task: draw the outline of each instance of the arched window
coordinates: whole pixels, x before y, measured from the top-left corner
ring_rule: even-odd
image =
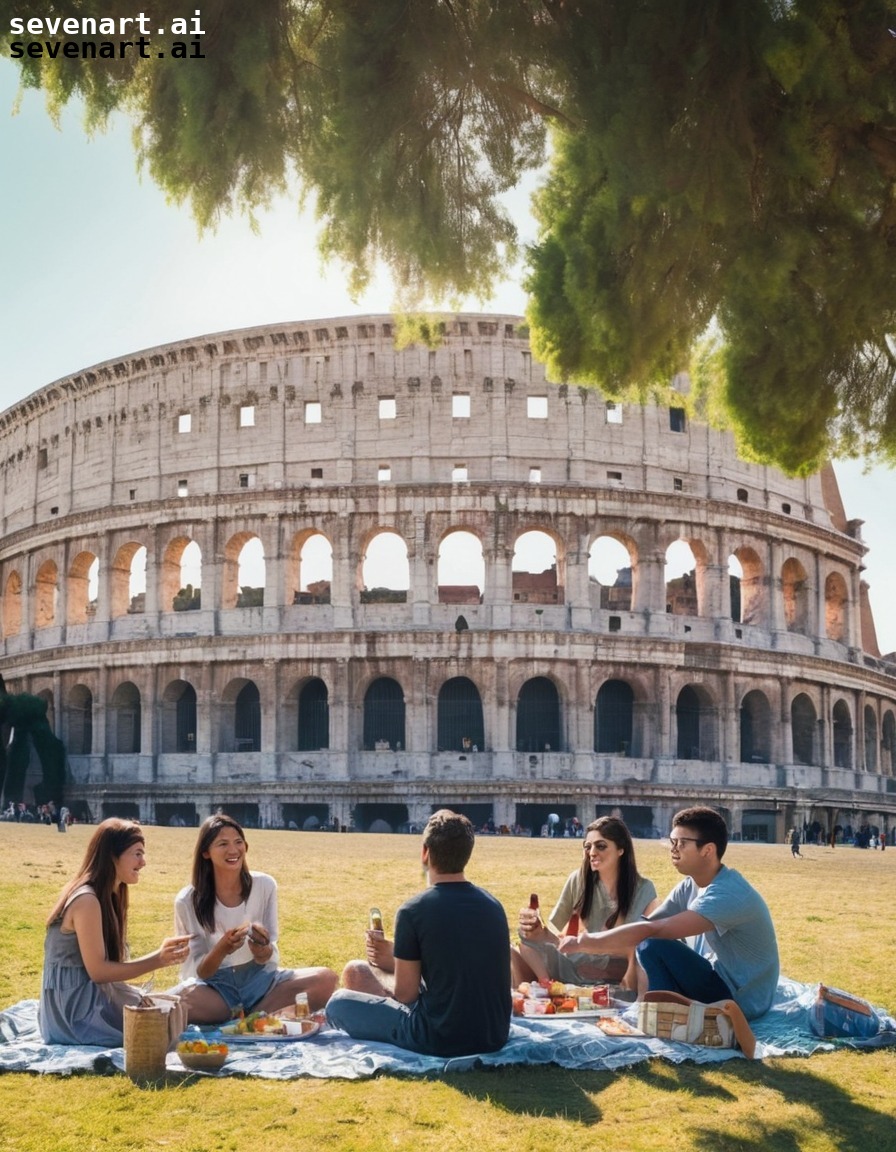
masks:
[[[90,755],[92,751],[92,739],[93,719],[92,715],[93,699],[90,689],[81,684],[77,684],[70,691],[64,707],[64,726],[65,734],[64,741],[68,752],[72,755]]]
[[[889,776],[896,774],[896,719],[893,712],[888,710],[884,715],[882,726],[882,757],[881,772]]]
[[[195,690],[191,684],[183,680],[176,680],[167,685],[162,696],[161,717],[161,751],[165,753],[192,753],[196,751],[197,711],[197,698]]]
[[[319,678],[312,678],[306,682],[299,693],[298,704],[298,718],[297,749],[301,751],[325,750],[329,748],[329,729],[328,690],[324,681]]]
[[[841,699],[835,702],[832,715],[834,767],[851,769],[853,765],[852,745],[853,741],[853,727],[849,708],[845,701]]]
[[[684,540],[677,540],[667,548],[664,573],[666,584],[666,611],[673,615],[697,616],[700,612],[697,560],[690,543]]]
[[[781,571],[782,593],[785,622],[788,631],[805,635],[808,633],[809,605],[808,583],[805,570],[798,560],[791,558],[784,563]]]
[[[629,549],[617,538],[605,535],[597,538],[590,547],[588,562],[589,581],[599,586],[599,606],[610,611],[629,611],[633,602],[635,569]]]
[[[82,552],[75,557],[71,564],[67,580],[67,594],[66,601],[67,623],[71,625],[85,624],[95,614],[99,563],[97,556],[89,552]]]
[[[367,545],[362,564],[362,578],[363,586],[360,596],[360,603],[406,603],[410,581],[410,571],[407,546],[403,538],[396,532],[388,530],[377,533]]]
[[[366,750],[380,749],[404,750],[405,746],[405,704],[403,691],[398,682],[389,677],[380,677],[372,682],[365,693],[363,743]]]
[[[753,690],[744,696],[740,711],[740,743],[741,761],[745,763],[771,763],[771,710],[767,697],[760,690]]]
[[[332,547],[328,539],[321,533],[314,530],[308,530],[295,535],[287,566],[287,603],[302,604],[330,604],[331,592],[333,576]]]
[[[620,680],[609,680],[603,684],[597,693],[594,716],[594,748],[596,752],[615,755],[628,755],[632,750],[634,699],[634,692],[629,684]]]
[[[259,538],[250,532],[242,532],[232,536],[225,546],[222,587],[222,607],[226,609],[260,607],[264,606],[266,570],[263,546]]]
[[[234,743],[236,752],[259,752],[261,745],[261,715],[259,690],[253,682],[249,681],[242,687],[237,695],[234,706]]]
[[[728,558],[731,611],[731,618],[737,623],[760,625],[764,622],[765,608],[765,588],[761,563],[757,554],[751,547],[740,547]]]
[[[132,614],[143,612],[145,608],[146,570],[147,549],[137,541],[129,541],[118,549],[110,566],[109,579],[110,611],[113,619]]]
[[[439,603],[456,604],[478,604],[482,601],[485,582],[485,569],[481,541],[475,534],[461,530],[455,530],[448,533],[442,540],[439,548],[437,570],[438,597]]]
[[[438,691],[437,746],[439,750],[468,752],[474,749],[484,750],[484,726],[481,696],[475,684],[467,677],[456,677],[446,681]]]
[[[701,694],[700,690],[690,685],[685,685],[679,693],[676,705],[677,739],[677,755],[679,759],[704,760],[715,759],[715,741],[713,711],[708,700]]]
[[[141,699],[139,689],[131,682],[125,682],[115,687],[108,710],[108,749],[110,753],[127,754],[137,754],[141,752]]]
[[[515,602],[545,604],[564,603],[564,591],[560,572],[557,541],[547,533],[539,530],[531,530],[521,534],[515,539],[512,563],[512,597]]]
[[[839,642],[845,642],[847,634],[846,619],[848,594],[846,582],[840,573],[832,572],[827,577],[825,581],[825,630],[827,638]]]
[[[535,677],[522,684],[517,701],[516,742],[517,751],[531,752],[562,751],[559,694],[554,683],[546,677]]]
[[[791,727],[793,751],[793,760],[794,764],[811,765],[819,763],[817,748],[817,733],[818,729],[816,709],[810,697],[804,693],[799,693],[791,703]]]
[[[56,618],[58,595],[58,572],[57,565],[52,561],[46,561],[40,567],[36,576],[35,601],[35,628],[50,627],[56,623]]]
[[[3,630],[4,636],[16,635],[20,631],[22,614],[22,600],[21,596],[22,582],[18,572],[12,571],[7,578],[3,603]]]

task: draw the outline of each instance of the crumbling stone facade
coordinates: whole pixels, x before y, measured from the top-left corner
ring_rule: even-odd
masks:
[[[548,383],[515,316],[447,316],[440,345],[396,350],[389,316],[352,317],[228,332],[150,349],[54,382],[0,416],[0,668],[10,689],[44,695],[69,754],[69,805],[94,819],[115,812],[190,823],[222,805],[252,824],[420,825],[435,806],[458,806],[480,823],[540,828],[548,812],[583,820],[617,808],[642,835],[666,829],[671,811],[688,802],[710,802],[724,809],[736,835],[780,839],[791,824],[896,824],[896,675],[877,651],[862,573],[861,522],[846,520],[832,471],[800,480],[737,459],[730,438],[690,419],[685,409],[612,405],[595,390]],[[608,540],[623,550],[616,579],[597,580],[593,560]],[[520,540],[533,534],[548,550],[540,567],[519,560]],[[678,542],[690,547],[691,569],[669,577],[667,551]],[[377,569],[370,558],[387,537],[393,550]],[[246,545],[263,558],[247,576]]]

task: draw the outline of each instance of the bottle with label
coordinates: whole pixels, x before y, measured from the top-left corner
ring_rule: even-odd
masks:
[[[373,931],[384,932],[384,924],[382,914],[378,907],[371,907],[369,914],[369,929]]]

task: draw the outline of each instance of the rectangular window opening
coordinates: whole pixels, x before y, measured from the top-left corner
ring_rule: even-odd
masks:
[[[241,405],[239,412],[239,426],[242,428],[255,426],[255,405]]]
[[[178,433],[182,434],[191,433],[191,414],[188,412],[179,414],[178,419]]]
[[[606,423],[620,425],[623,423],[623,410],[621,404],[607,400],[606,407]]]
[[[529,396],[527,399],[527,415],[529,419],[547,419],[548,415],[548,400],[547,396]]]
[[[397,410],[396,407],[396,401],[394,397],[379,397],[379,420],[391,420],[396,419]]]
[[[188,483],[187,479],[178,479],[177,492],[178,497],[184,497],[188,496]]]
[[[455,464],[452,470],[452,481],[457,482],[468,481],[468,470],[466,464]]]
[[[378,482],[389,482],[391,479],[391,467],[387,464],[381,464],[378,466],[377,477]]]
[[[309,401],[304,404],[304,422],[307,424],[319,424],[322,420],[322,406],[320,402]]]
[[[541,483],[542,479],[542,468],[533,465],[529,470],[529,483]]]
[[[311,468],[311,479],[323,479],[323,467]]]
[[[469,394],[456,393],[452,395],[452,417],[458,419],[465,418],[469,418],[471,413],[471,399]]]
[[[670,407],[669,412],[670,431],[678,433],[682,433],[686,431],[686,413],[684,408],[676,407]]]

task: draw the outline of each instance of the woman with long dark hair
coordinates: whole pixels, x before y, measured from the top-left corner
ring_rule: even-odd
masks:
[[[77,875],[65,886],[47,921],[44,964],[38,1016],[41,1035],[47,1043],[121,1046],[123,1042],[123,1007],[141,1001],[141,990],[125,981],[145,976],[152,971],[182,962],[187,955],[189,940],[185,934],[165,939],[157,950],[133,961],[127,957],[127,922],[130,885],[135,884],[146,862],[144,832],[136,822],[111,817],[96,827]]]
[[[175,902],[176,931],[191,935],[190,949],[180,974],[187,982],[178,988],[193,1023],[222,1023],[241,1010],[273,1012],[294,1003],[297,992],[307,992],[311,1011],[323,1007],[339,981],[335,972],[325,967],[289,969],[279,968],[277,886],[272,876],[249,870],[247,863],[248,844],[242,826],[230,816],[218,812],[202,824],[193,855],[192,883],[180,891]]]
[[[512,974],[515,985],[525,980],[548,979],[582,985],[604,982],[618,984],[627,989],[636,989],[634,951],[618,956],[558,952],[557,948],[573,913],[578,915],[582,929],[592,932],[637,920],[658,905],[655,885],[638,873],[632,837],[625,823],[617,817],[603,816],[589,824],[585,830],[582,865],[569,875],[547,924],[543,924],[537,911],[527,908],[519,912],[520,946],[512,951]]]

